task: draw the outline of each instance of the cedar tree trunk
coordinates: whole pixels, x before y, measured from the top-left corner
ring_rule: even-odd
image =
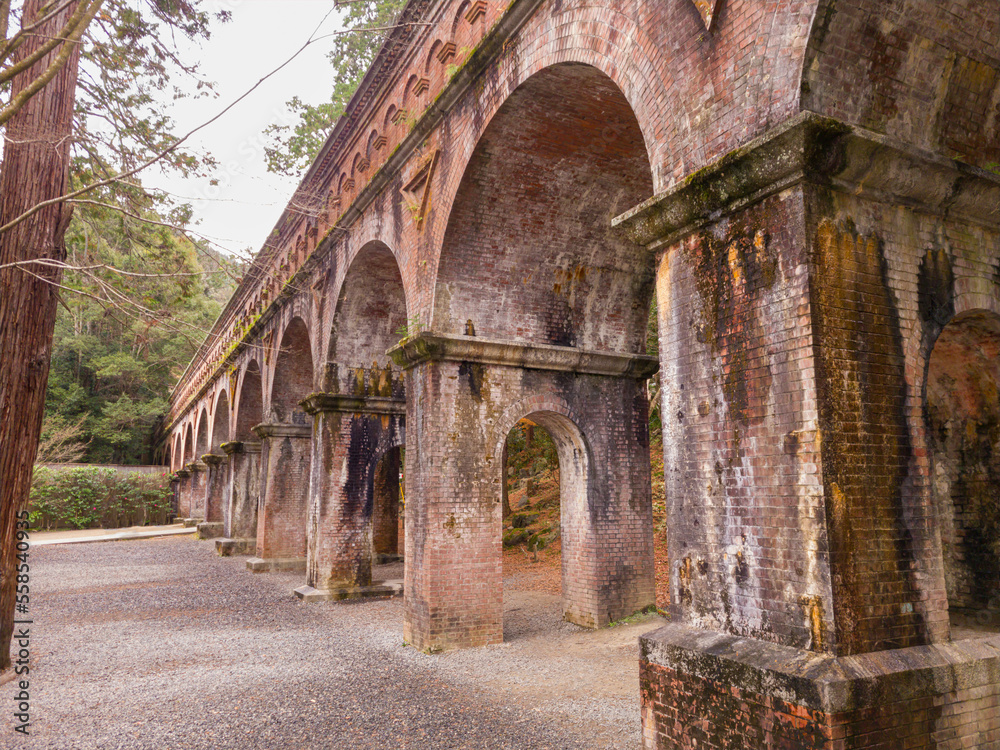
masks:
[[[56,283],[61,279],[61,271],[36,264],[11,267],[7,264],[40,259],[65,259],[64,235],[70,214],[62,203],[47,207],[0,235],[0,672],[11,667],[10,650],[14,619],[30,618],[30,612],[14,615],[18,560],[15,545],[15,518],[26,506],[42,420],[57,301]],[[80,44],[73,44],[65,63],[45,87],[27,101],[7,124],[0,178],[0,226],[41,202],[66,194],[71,132]],[[14,62],[25,58],[48,38],[60,32],[78,5],[72,2],[18,48]],[[63,48],[58,47],[12,81],[12,98],[48,68]],[[25,0],[23,19],[35,18],[44,0]]]

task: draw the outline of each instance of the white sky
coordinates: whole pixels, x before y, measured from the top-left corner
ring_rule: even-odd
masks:
[[[325,56],[331,40],[316,42],[222,118],[194,135],[188,145],[198,151],[210,151],[220,164],[213,177],[219,181],[215,187],[206,179],[162,175],[154,168],[140,175],[145,185],[169,191],[194,207],[195,230],[213,240],[217,249],[232,252],[259,249],[297,186],[299,180],[268,173],[264,161],[264,127],[288,117],[284,103],[294,95],[312,105],[328,98],[332,83],[332,69]],[[228,24],[215,24],[211,39],[196,46],[182,47],[182,59],[199,61],[204,77],[216,83],[217,97],[164,103],[164,109],[176,120],[178,135],[211,118],[293,54],[305,42],[333,5],[332,0],[213,0],[202,5],[207,11],[230,10],[233,19]],[[340,23],[336,12],[329,17],[319,34],[335,31]]]

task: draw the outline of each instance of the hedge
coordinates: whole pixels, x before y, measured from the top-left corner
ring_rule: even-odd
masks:
[[[57,470],[36,466],[34,470],[29,502],[29,521],[33,529],[44,530],[64,528],[116,528],[136,525],[165,524],[172,512],[172,494],[169,474],[123,473],[104,468],[77,468],[66,470]]]

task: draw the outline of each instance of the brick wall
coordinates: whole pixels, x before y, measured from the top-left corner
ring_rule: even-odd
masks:
[[[286,425],[267,425],[275,428],[279,434],[261,437],[266,446],[262,454],[261,473],[261,506],[258,512],[256,556],[265,559],[278,559],[285,558],[304,559],[306,555],[306,540],[311,441],[307,430],[300,436],[281,435]]]

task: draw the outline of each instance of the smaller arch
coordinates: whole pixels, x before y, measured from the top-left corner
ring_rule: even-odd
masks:
[[[186,426],[184,442],[183,464],[191,463],[194,459],[195,453],[195,448],[193,426],[193,420],[189,419]]]
[[[241,441],[253,441],[257,439],[251,429],[263,421],[263,388],[260,367],[257,359],[251,359],[245,367],[241,376],[238,394],[235,399],[237,406],[234,416],[235,427],[234,434],[234,440]]]
[[[209,415],[207,405],[203,405],[198,415],[197,428],[197,436],[195,448],[194,460],[199,460],[201,456],[209,452]]]
[[[425,60],[424,69],[425,75],[429,76],[434,61],[444,44],[440,39],[436,39],[432,45]]]
[[[413,92],[419,80],[417,74],[411,74],[404,88],[403,99],[402,99],[404,107],[408,105],[414,96]]]
[[[229,441],[230,423],[230,412],[228,396],[225,388],[220,388],[216,395],[210,440],[211,452],[221,453],[221,444]]]
[[[388,132],[395,123],[396,116],[398,109],[394,104],[390,104],[387,109],[383,122],[383,131]]]
[[[453,19],[451,27],[451,36],[453,39],[458,37],[460,27],[464,16],[470,8],[471,4],[470,0],[464,0],[459,6],[457,11]]]
[[[271,415],[279,421],[304,421],[304,413],[298,403],[313,390],[313,359],[311,337],[305,321],[297,316],[291,319],[283,331],[276,350],[277,356],[271,380],[271,389],[269,403]]]

